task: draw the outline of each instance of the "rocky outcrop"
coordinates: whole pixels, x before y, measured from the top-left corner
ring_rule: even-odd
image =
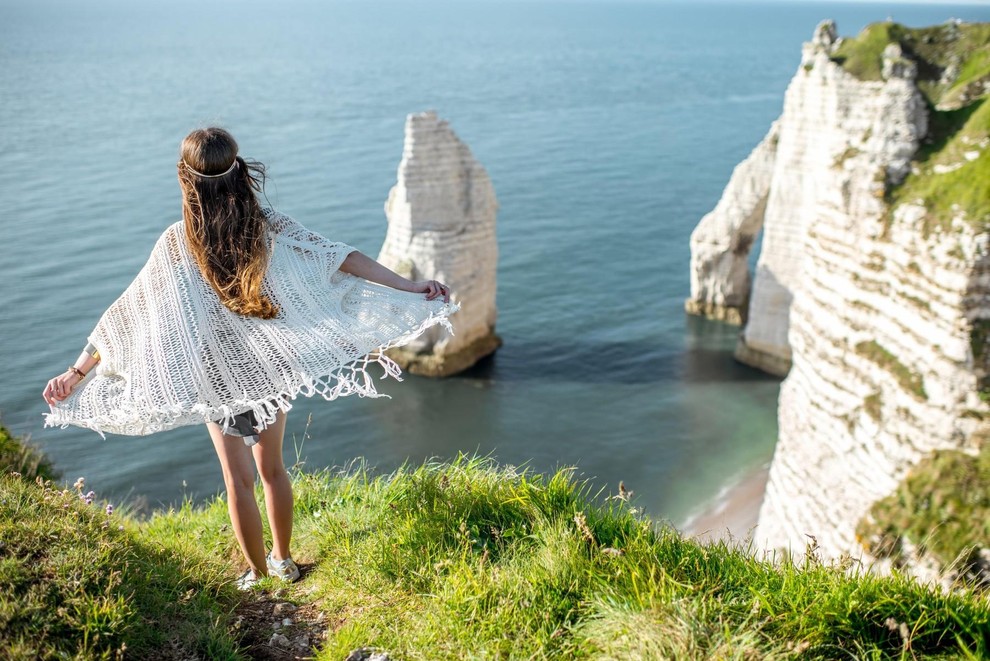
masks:
[[[787,373],[792,359],[788,338],[790,307],[805,252],[806,229],[827,213],[838,212],[852,218],[882,215],[884,185],[902,179],[925,131],[927,117],[923,98],[914,84],[910,68],[891,65],[891,77],[880,81],[860,81],[829,59],[837,39],[834,24],[828,20],[817,27],[812,41],[804,46],[801,67],[786,91],[783,113],[753,154],[737,168],[716,209],[702,220],[692,236],[692,289],[687,308],[732,318],[743,315],[719,315],[723,306],[746,310],[747,286],[746,259],[756,234],[763,229],[762,247],[748,304],[748,318],[735,355],[741,361],[781,376]]]
[[[412,345],[390,352],[390,356],[409,372],[431,376],[445,376],[462,371],[496,350],[502,341],[495,334],[496,309],[495,304],[497,252],[495,229],[497,205],[493,186],[485,170],[445,122],[432,112],[407,116],[403,156],[398,169],[398,181],[389,194],[385,207],[389,228],[377,261],[412,280],[437,279],[451,286],[453,299],[460,303],[461,309],[450,318],[456,334],[451,336],[438,326],[431,329]]]
[[[912,160],[928,130],[927,104],[917,85],[918,66],[896,42],[876,54],[876,75],[853,75],[842,62],[862,54],[843,47],[831,22],[824,22],[804,49],[801,65],[786,93],[783,113],[763,142],[733,175],[720,203],[692,235],[692,307],[730,299],[719,292],[732,291],[736,301],[743,300],[740,246],[750,245],[762,225],[762,245],[737,358],[773,373],[786,374],[779,401],[779,436],[755,539],[770,547],[802,551],[812,535],[826,555],[863,554],[854,529],[872,503],[893,490],[913,464],[936,448],[966,448],[981,417],[990,415],[979,393],[985,387],[988,320],[990,316],[990,264],[987,227],[959,210],[935,223],[929,200],[892,203],[891,195],[912,171]]]

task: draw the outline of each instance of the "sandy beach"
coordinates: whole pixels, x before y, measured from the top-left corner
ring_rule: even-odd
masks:
[[[769,463],[743,475],[739,479],[727,486],[711,501],[679,527],[684,535],[702,541],[722,540],[743,543],[753,538],[768,479]]]

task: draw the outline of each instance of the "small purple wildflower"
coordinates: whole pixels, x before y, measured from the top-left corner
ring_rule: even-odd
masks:
[[[91,490],[86,495],[85,493],[84,499],[87,505],[88,505],[92,504],[95,498],[95,492]]]
[[[106,514],[109,516],[113,514],[113,508],[112,504],[107,504],[106,509]]]

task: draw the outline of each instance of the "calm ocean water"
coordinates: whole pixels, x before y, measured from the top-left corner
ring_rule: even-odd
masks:
[[[192,127],[219,122],[239,137],[242,153],[270,165],[269,197],[276,206],[315,230],[376,255],[386,230],[382,207],[400,159],[405,114],[433,108],[448,120],[490,172],[499,200],[499,332],[506,343],[494,358],[458,379],[383,384],[392,400],[299,400],[289,419],[285,456],[294,463],[298,443],[308,468],[342,465],[359,456],[381,470],[465,451],[544,471],[566,465],[611,491],[623,479],[653,516],[679,522],[741,473],[770,459],[775,441],[778,382],[735,364],[730,355],[737,329],[685,317],[681,307],[688,292],[688,236],[700,217],[714,206],[735,164],[747,155],[780,112],[783,93],[818,20],[834,17],[846,36],[888,16],[913,26],[949,19],[990,20],[987,6],[814,3],[424,2],[380,3],[262,2],[78,2],[0,1],[0,271],[4,279],[0,325],[0,415],[4,424],[45,448],[69,481],[82,474],[101,496],[164,503],[216,493],[223,481],[205,427],[189,427],[150,437],[107,437],[80,429],[42,429],[42,385],[75,359],[100,314],[135,276],[163,227],[181,217],[175,171],[178,143]]]

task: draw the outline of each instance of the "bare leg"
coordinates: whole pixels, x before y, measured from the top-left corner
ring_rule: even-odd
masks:
[[[266,509],[273,542],[272,556],[274,560],[280,560],[290,557],[290,545],[293,523],[293,495],[290,481],[283,462],[282,451],[286,417],[285,412],[280,412],[275,422],[269,425],[260,435],[260,441],[252,447],[255,462],[264,488]]]
[[[267,568],[261,518],[254,494],[254,466],[251,460],[251,453],[240,437],[224,435],[217,423],[208,423],[207,426],[222,467],[228,502],[228,510],[235,535],[245,558],[257,576],[267,575]]]

